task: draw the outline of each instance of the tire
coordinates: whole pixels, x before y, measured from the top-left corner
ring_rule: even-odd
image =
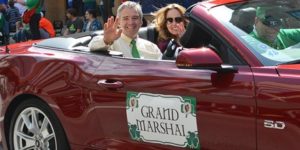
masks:
[[[25,100],[18,105],[14,112],[10,123],[9,134],[9,146],[10,150],[28,149],[29,150],[68,150],[70,149],[63,129],[60,123],[57,118],[48,105],[35,98],[31,98]]]

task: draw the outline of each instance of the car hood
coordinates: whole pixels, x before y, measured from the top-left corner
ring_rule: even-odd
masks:
[[[43,57],[61,59],[78,60],[77,57],[79,57],[83,56],[76,53],[69,52],[62,49],[52,47],[52,48],[47,47],[35,46],[35,44],[42,40],[36,40],[34,41],[22,42],[20,43],[12,44],[5,46],[1,46],[0,49],[0,60],[7,57],[21,56],[23,55],[24,56]],[[96,58],[90,58],[93,57],[89,55],[87,60],[90,59],[94,59],[99,60]]]
[[[20,54],[31,53],[35,53],[37,52],[32,52],[28,50],[34,43],[38,42],[36,39],[35,41],[31,41],[18,43],[12,44],[5,46],[1,46],[0,49],[0,54]]]

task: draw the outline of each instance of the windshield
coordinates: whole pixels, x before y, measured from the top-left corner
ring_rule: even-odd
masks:
[[[263,65],[274,65],[300,60],[300,1],[296,0],[267,0],[265,1],[247,1],[242,3],[219,6],[210,10],[211,14],[213,15],[238,37],[260,60]]]

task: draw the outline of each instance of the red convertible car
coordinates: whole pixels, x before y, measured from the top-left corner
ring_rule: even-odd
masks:
[[[298,0],[266,0],[262,1],[226,0],[202,1],[187,10],[186,17],[189,21],[186,32],[181,39],[182,49],[174,60],[155,60],[124,58],[122,54],[109,51],[90,52],[87,45],[98,32],[81,34],[16,44],[1,47],[0,66],[0,139],[4,150],[90,150],[94,149],[125,150],[191,149],[206,150],[298,150],[300,145],[297,141],[300,135],[300,5]]]

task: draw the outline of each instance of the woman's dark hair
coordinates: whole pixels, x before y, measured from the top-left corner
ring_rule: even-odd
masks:
[[[94,9],[90,9],[86,10],[86,11],[94,17],[92,18],[96,18],[97,16],[97,11]]]
[[[68,8],[70,9],[67,9],[67,13],[71,14],[71,15],[76,17],[77,16],[77,12],[76,9],[72,8]]]

